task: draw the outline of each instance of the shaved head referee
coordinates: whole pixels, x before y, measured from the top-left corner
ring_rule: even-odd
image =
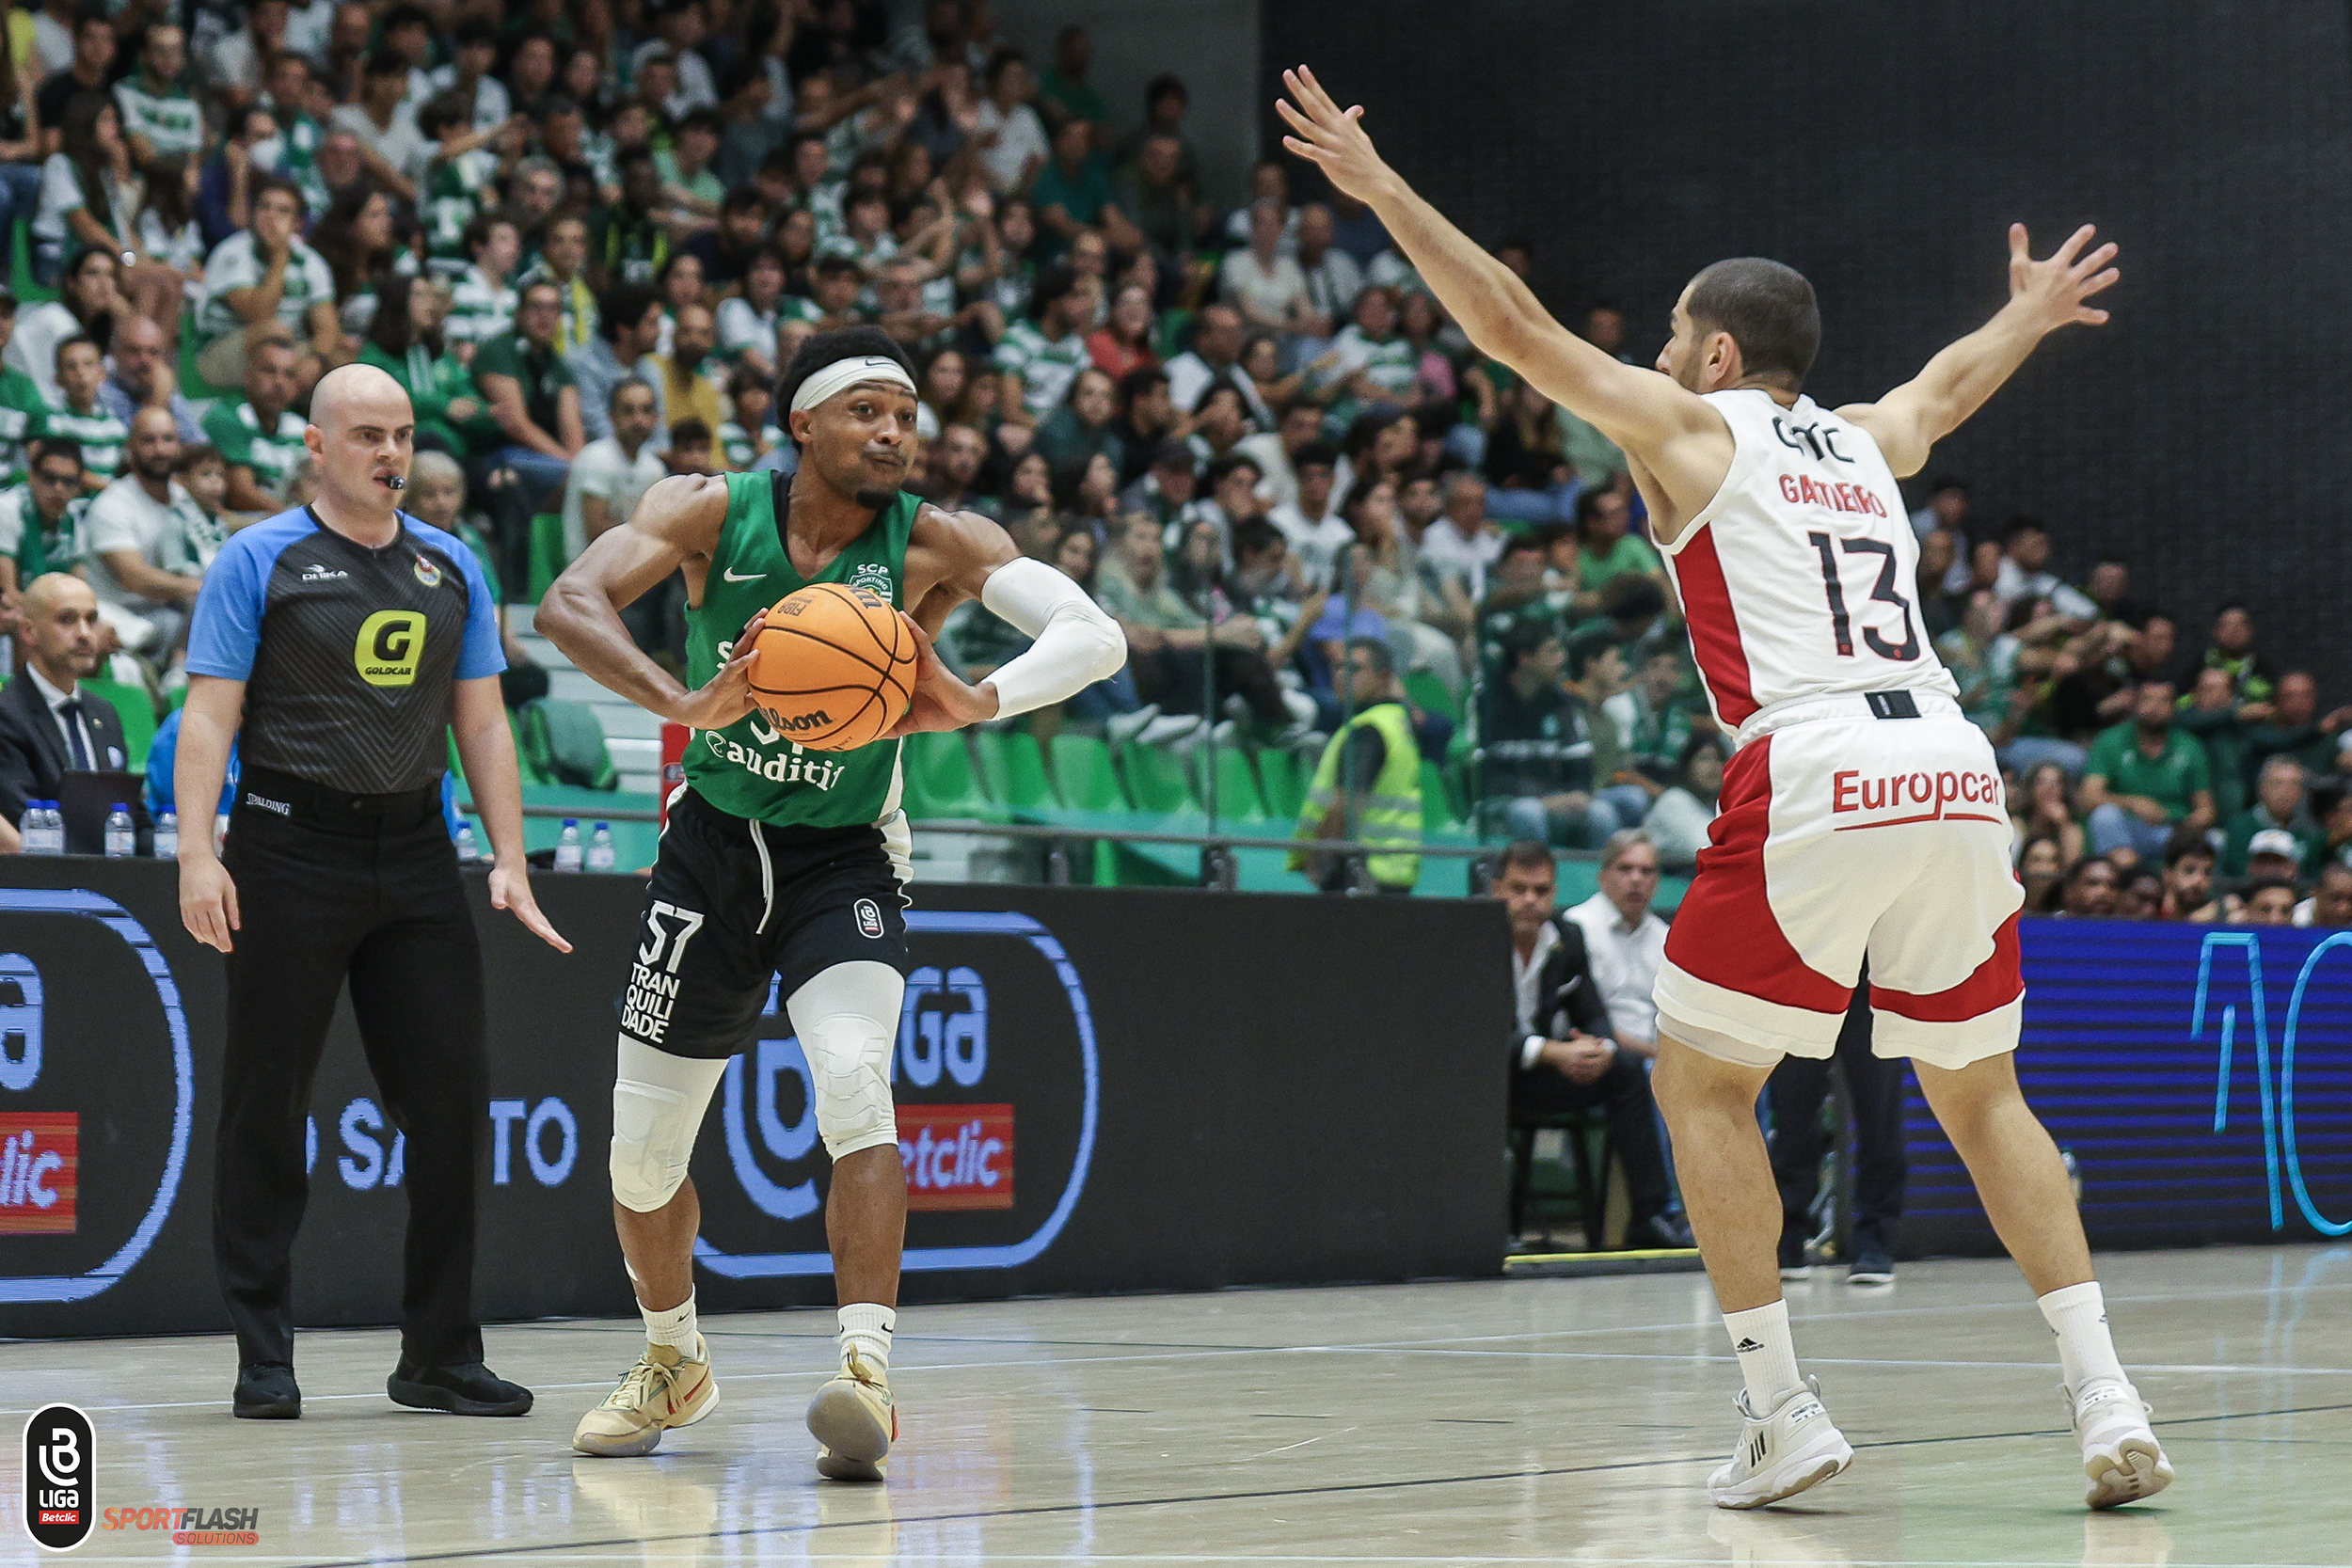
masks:
[[[305,441],[318,470],[317,500],[233,534],[206,576],[190,635],[188,695],[177,757],[182,800],[217,798],[232,736],[242,728],[244,768],[222,859],[204,832],[187,834],[180,851],[181,909],[190,932],[227,955],[228,1028],[214,1197],[215,1258],[239,1344],[235,1416],[295,1418],[290,1254],[308,1195],[305,1121],[327,1025],[347,980],[370,1068],[393,1120],[408,1137],[402,1354],[387,1387],[398,1403],[473,1415],[522,1415],[532,1395],[487,1370],[471,1303],[477,1163],[488,1118],[480,950],[440,805],[450,730],[495,853],[490,898],[555,947],[570,951],[534,905],[525,867],[517,768],[498,679],[505,662],[482,567],[462,542],[397,510],[413,452],[414,415],[407,393],[385,372],[360,364],[332,371],[316,385]]]

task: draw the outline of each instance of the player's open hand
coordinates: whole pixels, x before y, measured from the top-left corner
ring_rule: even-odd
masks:
[[[916,676],[909,709],[882,738],[893,739],[915,733],[955,730],[996,716],[996,701],[993,689],[985,690],[964,683],[938,657],[930,639],[914,618],[901,611],[901,617],[915,641],[917,651]]]
[[[768,610],[755,611],[729,651],[728,658],[705,686],[681,697],[665,717],[698,730],[723,729],[747,716],[756,705],[751,689],[751,672]]]
[[[2024,224],[2012,224],[2009,230],[2011,303],[2032,309],[2044,334],[2069,324],[2104,325],[2108,319],[2108,311],[2084,303],[2118,281],[2121,271],[2110,265],[2120,249],[2110,242],[2084,254],[2096,230],[2093,225],[2081,226],[2049,259],[2036,262],[2030,255],[2028,235]]]
[[[1277,110],[1296,134],[1284,136],[1284,145],[1292,152],[1317,164],[1339,189],[1367,204],[1392,176],[1359,123],[1363,111],[1359,104],[1342,110],[1306,65],[1283,71],[1283,80],[1290,98],[1278,98]]]

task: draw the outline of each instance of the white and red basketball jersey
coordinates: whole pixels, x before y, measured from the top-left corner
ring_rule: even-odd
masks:
[[[1733,732],[1762,709],[1795,699],[1903,689],[1959,694],[1929,643],[1915,599],[1918,547],[1891,469],[1869,435],[1803,396],[1785,409],[1764,389],[1746,388],[1707,394],[1728,424],[1736,448],[1730,467],[1716,496],[1661,552],[1683,602],[1694,655],[1717,719]]]

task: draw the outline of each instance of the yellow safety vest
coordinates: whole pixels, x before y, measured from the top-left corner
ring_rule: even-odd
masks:
[[[1378,704],[1354,716],[1330,741],[1319,763],[1299,818],[1295,836],[1311,838],[1318,834],[1323,817],[1340,798],[1340,768],[1350,733],[1361,725],[1377,730],[1386,746],[1382,768],[1360,801],[1352,827],[1353,837],[1368,844],[1403,847],[1399,851],[1369,855],[1368,867],[1373,879],[1385,886],[1409,887],[1418,882],[1422,816],[1421,757],[1408,713],[1400,703]],[[1293,856],[1294,863],[1303,863],[1303,857]]]

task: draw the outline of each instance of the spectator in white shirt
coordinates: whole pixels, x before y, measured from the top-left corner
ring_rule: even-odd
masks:
[[[993,189],[1002,198],[1025,192],[1050,154],[1050,144],[1041,121],[1028,102],[1034,91],[1034,78],[1024,55],[1015,49],[1000,49],[989,62],[985,81],[988,95],[978,103],[972,139]]]
[[[628,522],[644,492],[668,473],[667,466],[649,447],[659,417],[654,387],[633,377],[617,382],[609,400],[612,435],[588,443],[571,462],[563,509],[565,560],[576,559],[594,540],[613,528]]]
[[[1609,1009],[1618,1046],[1648,1059],[1656,1057],[1658,1028],[1653,989],[1662,961],[1667,927],[1649,908],[1659,886],[1660,858],[1651,837],[1639,828],[1619,831],[1604,842],[1598,893],[1567,911],[1583,932],[1595,980]]]
[[[1446,482],[1443,512],[1423,533],[1419,545],[1423,562],[1440,576],[1460,581],[1473,603],[1484,598],[1487,570],[1502,555],[1506,536],[1486,513],[1486,484],[1474,472],[1457,469]]]
[[[177,426],[167,408],[144,408],[133,420],[128,471],[94,498],[81,526],[90,583],[100,599],[101,613],[125,648],[161,662],[173,651],[201,584],[201,577],[170,569],[186,559],[184,542],[189,532],[206,526],[185,488],[172,475],[181,450]]]
[[[2046,527],[2037,518],[2021,516],[2012,518],[2006,531],[2004,550],[1994,587],[1996,594],[2006,606],[2024,598],[2048,598],[2058,614],[2073,619],[2094,622],[2100,618],[2099,608],[2088,595],[2065,582],[2047,567],[2051,541]]]
[[[1322,337],[1330,331],[1330,322],[1311,316],[1304,277],[1296,261],[1279,250],[1284,214],[1280,203],[1265,197],[1250,206],[1248,245],[1227,253],[1220,266],[1219,283],[1222,296],[1240,309],[1247,324],[1286,335]]]
[[[1301,448],[1291,459],[1296,477],[1296,496],[1293,502],[1274,508],[1267,519],[1281,531],[1309,582],[1327,589],[1336,585],[1335,569],[1342,551],[1356,541],[1355,533],[1334,505],[1337,451],[1327,445],[1318,442]]]
[[[1335,245],[1336,223],[1330,207],[1320,203],[1309,203],[1299,210],[1296,236],[1296,261],[1306,284],[1311,309],[1333,325],[1350,318],[1356,299],[1367,283],[1361,267],[1355,258]]]
[[[1295,455],[1320,437],[1323,410],[1304,399],[1283,408],[1277,430],[1261,432],[1243,437],[1234,449],[1257,463],[1263,476],[1257,494],[1269,508],[1289,504],[1297,499],[1297,482],[1295,467]]]
[[[657,50],[666,46],[676,70],[676,85],[670,101],[663,105],[676,119],[698,108],[716,107],[719,100],[713,74],[699,48],[707,31],[702,0],[671,0],[661,8],[657,24],[659,40],[640,46],[632,58],[632,70],[638,68]]]
[[[336,128],[350,132],[358,140],[364,163],[376,181],[407,201],[414,202],[419,192],[414,180],[438,146],[427,141],[418,127],[414,111],[407,103],[410,65],[405,58],[389,50],[380,50],[368,58],[359,102],[335,107],[330,122]]]
[[[1261,429],[1273,429],[1275,423],[1253,379],[1237,367],[1246,338],[1241,312],[1230,304],[1216,303],[1202,307],[1194,320],[1192,347],[1166,364],[1170,400],[1177,409],[1193,410],[1211,383],[1222,377],[1233,383],[1242,392],[1254,423]]]

